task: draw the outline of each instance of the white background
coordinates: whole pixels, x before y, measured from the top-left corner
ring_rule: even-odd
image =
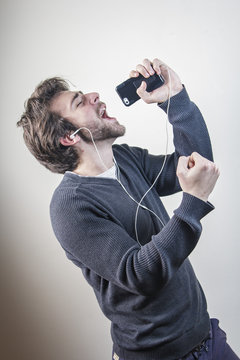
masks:
[[[108,107],[108,112],[128,128],[126,136],[118,141],[147,148],[153,153],[164,153],[166,138],[164,129],[166,116],[156,105],[147,105],[140,101],[130,108],[124,107],[114,90],[115,86],[127,78],[130,71],[146,57],[151,59],[159,57],[177,72],[193,100],[200,108],[206,120],[211,136],[215,159],[221,170],[221,176],[210,200],[217,208],[202,221],[204,230],[200,242],[191,257],[195,270],[207,296],[211,317],[218,317],[228,336],[229,342],[236,352],[240,353],[239,328],[240,317],[239,252],[239,131],[239,18],[240,0],[218,0],[126,1],[26,0],[19,1],[2,0],[0,4],[1,68],[1,142],[1,273],[2,284],[1,304],[3,332],[1,336],[1,354],[4,359],[33,360],[94,360],[111,358],[110,324],[100,311],[91,288],[85,283],[80,270],[67,260],[52,231],[49,218],[49,204],[53,190],[61,180],[61,176],[53,174],[40,165],[27,150],[23,142],[21,129],[16,128],[16,123],[24,109],[24,102],[31,94],[38,83],[45,78],[58,75],[68,79],[79,89],[85,92],[98,91]],[[181,194],[164,200],[170,215],[180,202]]]

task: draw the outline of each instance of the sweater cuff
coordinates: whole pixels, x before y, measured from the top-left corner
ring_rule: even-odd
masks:
[[[183,83],[183,88],[179,93],[175,95],[170,98],[170,103],[171,107],[175,105],[176,106],[177,106],[189,103],[190,101],[190,99],[185,87]],[[157,105],[166,113],[167,113],[168,104],[169,100],[166,100],[166,101],[162,103],[158,103]]]
[[[175,215],[188,223],[191,222],[191,219],[197,221],[195,220],[200,221],[200,220],[214,209],[214,206],[209,202],[205,202],[202,200],[190,194],[183,192],[183,196],[182,201],[180,205],[174,212]]]

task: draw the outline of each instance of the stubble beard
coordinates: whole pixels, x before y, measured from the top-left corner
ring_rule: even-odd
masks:
[[[109,124],[104,123],[102,126],[93,129],[89,128],[90,132],[91,130],[92,137],[91,136],[89,132],[89,131],[83,129],[79,134],[80,136],[85,142],[90,143],[92,142],[92,138],[93,136],[94,141],[98,142],[101,141],[113,139],[113,140],[124,135],[126,130],[124,125],[120,125],[118,122],[114,123],[110,123],[109,121]]]

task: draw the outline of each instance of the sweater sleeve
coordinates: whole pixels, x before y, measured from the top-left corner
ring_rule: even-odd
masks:
[[[201,113],[197,106],[191,101],[184,86],[181,92],[174,96],[170,99],[169,114],[169,120],[173,127],[174,143],[175,148],[177,155],[183,155],[188,156],[194,151],[198,152],[204,157],[205,157],[213,162],[213,157],[210,139],[206,125]],[[167,113],[167,101],[162,104],[157,105],[161,108]]]
[[[53,229],[57,238],[66,252],[67,256],[78,266],[87,268],[104,281],[112,282],[116,285],[133,293],[145,295],[149,295],[154,293],[165,285],[172,277],[197,244],[201,231],[201,225],[200,220],[213,209],[212,205],[204,202],[184,192],[182,202],[166,226],[145,245],[141,247],[129,235],[122,225],[114,221],[98,207],[87,200],[76,198],[75,193],[69,201],[52,199],[50,208],[51,218]]]
[[[169,195],[181,190],[176,173],[177,165],[179,156],[188,156],[193,152],[197,152],[208,159],[213,161],[212,149],[208,131],[204,120],[201,113],[198,108],[190,99],[184,86],[182,91],[171,98],[169,110],[169,120],[173,128],[173,140],[175,149],[174,153],[167,155],[165,164],[161,175],[156,183],[156,188],[160,196]],[[147,150],[143,151],[139,151],[138,156],[140,155],[144,171],[152,184],[157,176],[162,166],[165,157],[162,155],[158,156],[149,154]],[[167,101],[162,104],[157,105],[166,112],[167,112]],[[136,147],[135,150],[137,152]]]

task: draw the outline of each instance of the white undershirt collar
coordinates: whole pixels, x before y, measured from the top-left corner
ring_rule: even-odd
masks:
[[[100,174],[95,176],[85,176],[77,174],[74,172],[70,171],[66,171],[66,173],[71,173],[81,177],[96,177],[111,178],[116,179],[116,168],[115,163],[111,168]]]

